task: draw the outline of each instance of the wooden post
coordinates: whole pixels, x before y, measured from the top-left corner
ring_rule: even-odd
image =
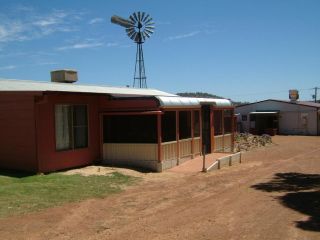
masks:
[[[100,126],[99,133],[100,133],[99,135],[99,139],[100,161],[103,162],[104,158],[104,152],[103,147],[104,141],[103,137],[104,139],[104,130],[103,121],[104,115],[100,113],[99,116],[99,122]]]
[[[191,144],[191,151],[192,157],[193,159],[195,155],[194,154],[194,112],[193,110],[189,111],[191,112],[191,139],[192,137]]]
[[[179,165],[180,155],[180,151],[179,153],[180,148],[179,143],[179,111],[176,111],[176,133],[177,149],[176,147],[177,151],[177,165]]]
[[[230,116],[231,120],[231,129],[232,133],[231,138],[231,152],[234,152],[234,143],[235,133],[234,118],[234,110],[235,109],[231,110],[231,118]]]
[[[213,135],[214,137],[213,124],[214,126],[213,121],[213,108],[214,107],[210,106],[210,141],[211,145],[210,143],[211,153],[215,152],[214,151],[214,139]]]
[[[201,107],[198,113],[199,115],[199,121],[200,127],[199,125],[200,130],[199,128],[200,133],[200,137],[199,146],[200,149],[199,149],[201,153],[201,148],[203,140],[202,142],[202,109]]]
[[[202,147],[203,162],[203,165],[202,172],[206,172],[206,161],[205,156],[206,158],[205,154],[206,156],[206,148],[204,144]]]
[[[159,113],[157,116],[157,130],[158,140],[157,138],[158,142],[158,162],[161,162],[162,160],[162,150],[161,146],[162,138],[161,123],[161,116]]]
[[[224,111],[226,110],[222,109],[222,115],[221,113],[222,123],[222,143],[223,153],[225,150],[225,136],[224,121]]]

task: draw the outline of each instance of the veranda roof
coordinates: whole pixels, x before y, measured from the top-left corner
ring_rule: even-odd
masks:
[[[226,99],[222,99],[204,98],[184,97],[174,96],[156,96],[160,103],[160,107],[168,108],[183,107],[199,107],[202,105],[212,105],[218,107],[228,107],[232,106],[232,104],[230,100]]]

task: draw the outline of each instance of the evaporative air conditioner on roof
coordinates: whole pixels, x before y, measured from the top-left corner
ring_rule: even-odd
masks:
[[[77,71],[68,69],[61,69],[63,70],[59,70],[51,71],[51,82],[69,83],[73,83],[77,81],[78,80]]]

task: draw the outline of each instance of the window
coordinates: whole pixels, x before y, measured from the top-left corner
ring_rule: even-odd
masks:
[[[112,116],[104,116],[103,122],[104,130],[104,143],[157,143],[157,137],[158,139],[157,130],[157,115],[114,115]]]
[[[224,110],[224,134],[228,134],[232,132],[232,127],[233,115],[231,110]]]
[[[71,149],[84,148],[88,147],[88,128],[87,105],[55,105],[55,121],[56,143],[56,150],[67,150]]]
[[[243,121],[247,121],[247,115],[243,115],[241,116],[242,120]]]
[[[161,119],[162,133],[162,142],[176,141],[176,112],[174,111],[167,111],[162,115]]]
[[[194,113],[193,126],[194,124],[194,137],[200,137],[200,119],[199,115],[200,117],[199,113],[201,112],[197,111],[192,112]]]
[[[180,139],[184,139],[191,138],[191,111],[180,111],[179,114],[179,137]]]
[[[223,132],[222,111],[223,110],[214,110],[213,115],[214,132],[214,134],[215,136],[224,134]]]

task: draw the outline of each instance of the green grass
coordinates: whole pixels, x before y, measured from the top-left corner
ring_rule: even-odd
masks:
[[[135,182],[137,178],[127,176],[116,172],[109,175],[103,176],[94,175],[90,176],[72,175],[65,175],[56,173],[45,175],[20,176],[18,175],[0,173],[0,217],[5,217],[10,215],[21,214],[33,211],[37,211],[43,209],[63,204],[63,203],[79,201],[90,198],[102,198],[110,194],[120,192],[123,186],[129,185]]]

